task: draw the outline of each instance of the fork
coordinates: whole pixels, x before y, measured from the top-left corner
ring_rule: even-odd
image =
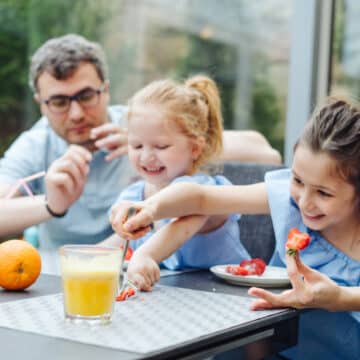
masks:
[[[139,290],[137,286],[130,280],[126,277],[126,280],[124,280],[125,276],[122,270],[120,276],[120,281],[121,287],[119,291],[119,297],[125,291],[126,291],[124,300],[126,300],[129,296],[128,292],[127,290],[131,288],[135,291],[135,296]],[[123,266],[128,248],[129,244],[129,240],[125,239],[124,250],[122,257],[121,264],[121,268],[123,268]],[[130,207],[127,214],[127,219],[136,214],[137,210],[135,207]]]

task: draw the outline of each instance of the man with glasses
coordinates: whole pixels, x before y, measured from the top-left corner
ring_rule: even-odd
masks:
[[[40,249],[43,260],[43,272],[55,272],[51,266],[56,260],[56,249],[61,245],[67,243],[89,244],[104,241],[110,245],[113,232],[108,220],[108,211],[120,192],[131,181],[132,173],[126,156],[122,156],[126,151],[127,141],[124,118],[126,108],[122,106],[109,106],[109,84],[105,54],[100,46],[77,35],[68,35],[48,41],[36,51],[32,58],[30,69],[30,84],[43,116],[31,129],[21,134],[11,146],[0,163],[0,237],[19,233],[31,225],[39,224]],[[247,141],[261,160],[279,162],[279,156],[258,133],[252,133],[248,136],[239,132],[225,132],[224,141],[228,159],[233,159],[234,146]],[[27,197],[19,191],[10,199],[5,198],[11,187],[17,180],[42,171],[46,171],[46,178],[39,178],[29,183],[32,191],[37,196]],[[248,161],[257,160],[251,154],[248,149]]]

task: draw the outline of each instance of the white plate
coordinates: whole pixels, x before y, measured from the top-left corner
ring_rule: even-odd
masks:
[[[285,268],[272,266],[267,266],[265,271],[261,276],[255,275],[246,275],[248,276],[234,275],[229,273],[225,271],[227,265],[218,265],[210,268],[210,271],[220,278],[232,284],[239,285],[247,286],[270,287],[281,287],[288,286],[290,283],[287,272]],[[239,264],[234,264],[235,267]]]

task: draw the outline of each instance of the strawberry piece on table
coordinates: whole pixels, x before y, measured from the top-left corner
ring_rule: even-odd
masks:
[[[134,291],[136,290],[130,287],[129,288],[125,288],[117,297],[116,295],[116,301],[124,301],[131,297],[132,296],[134,296],[136,292]]]
[[[300,232],[297,228],[291,228],[288,234],[288,238],[286,244],[287,254],[292,255],[290,256],[296,255],[297,251],[305,249],[309,244],[311,239],[310,235],[309,234]]]

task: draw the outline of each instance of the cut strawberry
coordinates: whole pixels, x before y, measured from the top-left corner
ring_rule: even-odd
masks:
[[[244,276],[249,275],[249,273],[247,269],[242,267],[238,265],[228,265],[225,270],[227,272],[234,275],[239,275]]]
[[[264,272],[266,268],[266,264],[265,261],[260,258],[253,258],[255,259],[246,260],[242,260],[244,261],[240,262],[240,266],[246,268],[248,271],[249,275],[262,275]]]
[[[133,249],[129,246],[128,245],[127,251],[125,255],[125,260],[128,261],[130,260],[133,254]]]
[[[292,256],[296,254],[298,250],[302,250],[304,249],[309,245],[311,238],[309,234],[300,232],[297,228],[291,228],[288,234],[288,238],[286,244],[287,253]]]
[[[127,251],[125,255],[125,260],[128,261],[130,260],[132,256],[134,251],[133,250],[130,246],[128,246]],[[124,246],[122,245],[120,245],[120,249],[124,249]]]
[[[226,266],[225,271],[228,273],[235,275],[247,276],[248,275],[257,275],[259,276],[263,274],[265,270],[266,266],[266,264],[262,259],[258,258],[254,258],[254,259],[245,260],[241,261],[239,265],[230,265]]]
[[[134,296],[136,292],[135,291],[133,288],[130,287],[125,289],[117,296],[115,297],[116,301],[124,301],[131,297],[132,296]]]

